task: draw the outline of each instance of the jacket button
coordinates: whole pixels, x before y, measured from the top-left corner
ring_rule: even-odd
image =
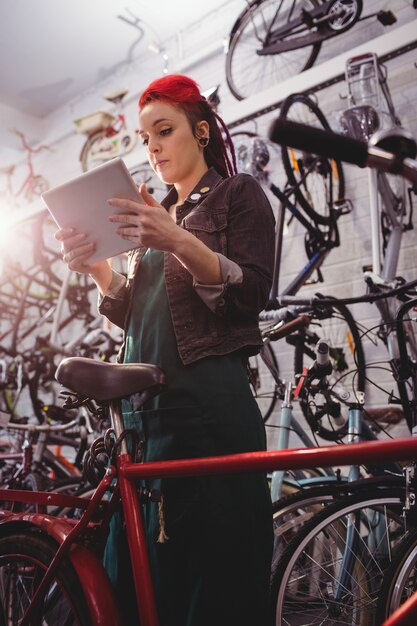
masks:
[[[112,303],[108,301],[104,303],[103,304],[103,308],[107,310],[111,309],[112,307]]]

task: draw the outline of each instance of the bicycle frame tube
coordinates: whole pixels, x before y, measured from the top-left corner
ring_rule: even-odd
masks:
[[[90,612],[92,623],[102,626],[123,626],[112,586],[100,560],[92,550],[77,543],[77,539],[84,530],[91,518],[87,511],[94,512],[101,500],[102,496],[108,488],[113,478],[114,473],[110,472],[103,480],[90,501],[78,497],[46,492],[29,492],[21,490],[0,490],[0,498],[10,501],[42,505],[62,506],[70,508],[76,508],[87,509],[86,514],[78,523],[62,518],[58,518],[42,513],[14,513],[10,511],[2,511],[0,517],[0,534],[7,531],[11,528],[16,530],[31,527],[36,527],[56,541],[58,545],[56,554],[39,585],[33,598],[19,626],[28,626],[32,623],[31,618],[47,586],[52,579],[63,558],[68,557],[79,578],[82,582],[84,593]]]
[[[271,31],[268,36],[268,44],[255,52],[259,55],[263,56],[277,54],[316,44],[339,34],[337,30],[328,29],[326,28],[328,20],[327,14],[327,10],[333,2],[329,0],[306,12],[310,21],[311,19],[311,26],[307,21],[303,13],[289,20],[286,25],[277,29]],[[312,27],[318,29],[313,32]],[[308,33],[303,36],[302,32]]]

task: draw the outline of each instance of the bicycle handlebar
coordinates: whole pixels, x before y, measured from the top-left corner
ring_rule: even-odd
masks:
[[[312,307],[316,305],[321,305],[330,306],[335,303],[348,305],[366,302],[371,303],[382,299],[386,299],[408,291],[417,286],[417,280],[413,280],[397,287],[386,291],[382,293],[365,294],[360,296],[348,298],[328,298],[322,297],[318,294],[311,297],[303,297],[287,295],[280,296],[274,300],[270,300],[267,305],[265,311],[260,314],[261,321],[264,321],[285,318],[287,312],[281,312],[277,315],[274,315],[274,309],[280,310],[284,307],[291,306],[303,306]]]
[[[417,183],[417,161],[410,158],[404,158],[400,155],[371,145],[364,141],[291,121],[277,118],[271,126],[269,133],[269,139],[278,144],[288,146],[328,158],[335,159],[356,165],[360,167],[369,167],[400,175],[413,183]]]
[[[78,419],[74,419],[69,422],[65,424],[49,425],[51,424],[21,424],[8,421],[7,425],[7,429],[24,430],[28,431],[43,432],[56,432],[65,431],[70,429],[79,425]]]

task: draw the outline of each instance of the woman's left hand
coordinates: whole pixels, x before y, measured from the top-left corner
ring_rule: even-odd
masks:
[[[139,246],[141,245],[168,252],[174,252],[178,238],[181,237],[182,229],[178,227],[166,209],[159,204],[147,190],[145,184],[141,184],[139,189],[143,202],[119,198],[110,198],[108,203],[120,212],[110,215],[110,221],[120,224],[117,231],[121,238],[134,242]]]

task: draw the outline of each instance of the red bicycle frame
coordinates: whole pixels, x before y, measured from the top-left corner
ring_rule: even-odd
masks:
[[[146,463],[133,463],[129,454],[123,452],[117,456],[117,467],[110,467],[90,500],[86,501],[80,498],[45,492],[32,492],[0,490],[0,499],[43,505],[56,505],[78,507],[86,510],[79,521],[70,520],[43,514],[13,513],[6,511],[0,513],[0,531],[10,523],[35,525],[54,538],[60,545],[20,625],[29,626],[37,601],[54,575],[64,556],[71,559],[72,564],[82,582],[93,623],[102,626],[123,626],[112,588],[99,558],[92,552],[76,541],[86,529],[97,524],[97,511],[103,496],[117,474],[132,564],[140,622],[142,626],[158,626],[157,612],[148,558],[142,514],[134,481],[154,477],[177,477],[245,472],[300,469],[319,466],[346,465],[377,461],[383,458],[387,461],[415,459],[417,455],[417,438],[411,438],[353,444],[341,447],[332,445],[319,448],[305,448],[293,450],[258,452],[194,459]],[[413,597],[386,621],[384,626],[407,626],[415,623],[417,616],[417,596]]]

